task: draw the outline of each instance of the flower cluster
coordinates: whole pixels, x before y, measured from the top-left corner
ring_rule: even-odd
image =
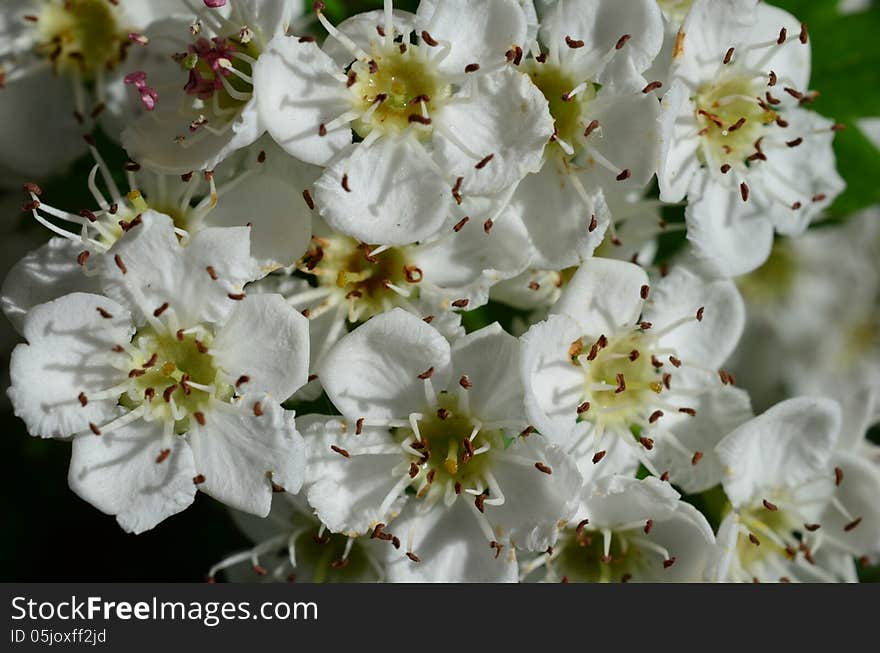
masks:
[[[2,289],[2,309],[23,338],[10,357],[11,405],[33,436],[71,441],[70,488],[129,532],[142,533],[188,507],[199,490],[230,507],[256,546],[216,564],[208,575],[273,580],[422,582],[855,581],[857,559],[880,556],[880,457],[864,435],[880,415],[876,212],[843,227],[807,232],[844,188],[831,146],[839,126],[810,110],[811,39],[806,24],[762,0],[421,0],[414,14],[384,5],[333,25],[322,1],[305,13],[294,0],[30,0],[0,8],[0,174],[25,188],[25,210],[54,237],[13,266]],[[38,184],[84,152],[95,160],[86,183],[94,203],[86,209],[58,206]],[[788,387],[756,415],[744,385]],[[98,130],[122,146],[130,159],[118,170],[99,152]],[[688,247],[672,259],[657,256],[664,235],[686,235]],[[671,205],[684,206],[683,221],[665,218]],[[859,252],[840,266],[839,251]]]

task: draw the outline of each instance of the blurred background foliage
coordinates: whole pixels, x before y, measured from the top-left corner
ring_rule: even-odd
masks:
[[[16,337],[10,326],[0,319],[0,379],[4,392],[0,402],[0,505],[5,536],[0,539],[0,581],[129,581],[182,582],[203,580],[209,567],[230,553],[250,545],[221,504],[201,494],[190,509],[163,522],[158,528],[139,536],[125,534],[114,521],[75,496],[66,485],[70,444],[29,438],[21,422],[13,416],[4,390],[8,384],[8,353]],[[770,0],[788,10],[809,25],[813,56],[812,88],[820,93],[811,108],[847,126],[834,140],[839,169],[848,187],[830,209],[831,222],[845,220],[850,214],[880,202],[880,151],[856,124],[864,118],[880,117],[880,28],[880,3],[873,1],[869,10],[847,16],[839,13],[839,0]],[[0,194],[3,226],[0,271],[3,275],[26,250],[37,246],[49,236],[16,208],[21,199],[17,193]],[[85,181],[94,162],[86,156],[61,177],[43,185],[45,195],[56,206],[74,209],[93,205]],[[493,303],[465,315],[465,326],[471,331],[496,320],[507,326],[520,314],[505,306]],[[381,8],[382,0],[326,0],[326,14],[335,24],[359,12]],[[121,171],[127,156],[103,134],[96,134],[100,150],[113,169]],[[724,499],[715,490],[687,499],[709,515],[717,513]],[[685,244],[682,234],[671,234],[662,240],[660,262],[671,257]],[[309,405],[294,406],[300,414],[332,411],[328,401],[323,397]],[[880,582],[880,567],[860,569],[864,581]],[[419,0],[397,0],[394,8],[415,11]],[[683,209],[670,207],[664,216],[671,221],[683,221]],[[312,2],[305,0],[305,11],[310,11]],[[872,438],[880,442],[877,428]]]

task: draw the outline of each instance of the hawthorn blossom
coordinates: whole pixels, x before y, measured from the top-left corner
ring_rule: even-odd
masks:
[[[307,322],[278,296],[245,297],[240,288],[253,277],[247,228],[204,229],[184,247],[178,241],[170,217],[150,212],[108,251],[98,272],[102,294],[74,292],[29,310],[24,322],[25,343],[13,351],[9,394],[16,412],[33,436],[74,439],[69,479],[72,490],[107,514],[113,514],[126,531],[143,532],[190,505],[198,488],[233,507],[260,515],[268,514],[274,483],[296,492],[303,478],[303,443],[293,424],[292,416],[277,405],[304,383],[308,365]]]
[[[314,374],[326,353],[351,327],[398,306],[429,323],[451,339],[461,332],[459,311],[475,309],[485,304],[491,287],[500,280],[511,277],[523,270],[528,262],[528,240],[521,227],[514,222],[501,221],[495,226],[489,217],[486,221],[466,219],[431,239],[402,246],[368,245],[332,230],[316,219],[310,248],[295,266],[296,274],[270,278],[255,285],[285,296],[289,303],[309,318],[312,347],[312,370]]]
[[[122,135],[122,144],[133,159],[145,166],[160,172],[182,174],[192,171],[211,170],[237,150],[252,144],[266,131],[257,114],[253,75],[255,67],[271,39],[286,32],[295,17],[294,3],[271,0],[231,0],[223,6],[205,3],[194,22],[186,20],[169,20],[164,22],[159,33],[152,35],[147,46],[159,52],[149,70],[131,70],[126,80],[138,93],[148,110],[128,124]]]
[[[641,76],[653,61],[662,41],[662,21],[654,0],[640,0],[627,3],[624,10],[615,0],[571,0],[554,4],[542,17],[540,40],[545,50],[535,41],[531,57],[522,60],[521,68],[546,98],[555,123],[553,137],[545,149],[541,169],[526,177],[516,190],[505,217],[524,221],[533,243],[535,266],[557,270],[569,267],[590,256],[603,239],[610,215],[600,189],[621,184],[641,189],[653,175],[657,167],[660,142],[659,104],[652,92],[658,87]]]
[[[505,53],[521,51],[527,32],[527,19],[517,0],[491,0],[475,3],[459,0],[423,0],[416,15],[392,10],[391,0],[386,0],[384,10],[358,15],[335,27],[323,15],[323,2],[314,3],[317,16],[330,35],[322,49],[310,37],[276,36],[253,71],[260,117],[273,138],[292,156],[327,169],[316,184],[314,199],[321,217],[333,228],[362,241],[402,245],[432,236],[453,215],[464,216],[457,207],[465,196],[490,197],[507,191],[528,173],[540,167],[541,152],[554,131],[546,100],[527,78],[506,63]]]
[[[95,272],[100,266],[99,259],[129,230],[140,222],[145,211],[151,210],[171,217],[176,234],[185,242],[201,230],[209,227],[248,226],[251,232],[252,256],[264,273],[295,261],[306,251],[311,235],[311,214],[301,201],[299,186],[306,187],[318,176],[315,168],[292,161],[268,142],[269,154],[261,150],[226,165],[216,174],[177,176],[151,172],[131,163],[126,164],[129,189],[125,194],[119,189],[107,164],[90,140],[89,146],[96,161],[88,180],[88,186],[97,206],[73,213],[47,204],[40,187],[32,183],[24,185],[29,199],[25,206],[39,223],[58,236],[20,260],[6,277],[0,297],[3,312],[19,329],[28,308],[74,291],[99,292]],[[102,191],[96,183],[99,174],[107,191]],[[59,226],[58,220],[68,223],[75,231]]]
[[[645,271],[633,264],[607,259],[591,259],[584,262],[572,278],[546,320],[532,327],[523,337],[521,372],[525,389],[525,407],[530,423],[550,440],[566,447],[575,458],[601,463],[611,444],[628,444],[632,457],[642,462],[652,473],[690,487],[710,488],[719,481],[720,469],[706,445],[706,433],[728,432],[751,415],[747,395],[731,387],[732,379],[720,367],[734,348],[745,324],[742,301],[731,281],[703,281],[683,268],[674,269],[652,289]]]
[[[711,560],[714,550],[714,535],[708,521],[696,508],[680,500],[680,495],[669,484],[652,477],[641,480],[617,475],[601,477],[583,488],[577,514],[569,523],[556,545],[523,568],[523,578],[527,577],[543,567],[545,582],[697,582],[702,580],[706,564]]]
[[[778,239],[766,263],[752,273],[737,280],[748,306],[749,320],[744,340],[732,364],[747,389],[763,404],[770,404],[784,394],[828,396],[841,402],[845,416],[858,413],[866,406],[877,403],[880,391],[880,340],[877,336],[880,319],[880,278],[876,263],[880,250],[880,213],[875,207],[852,217],[845,224],[811,231],[798,238]]]
[[[451,345],[438,331],[399,308],[377,316],[342,339],[323,360],[318,372],[326,391],[343,418],[307,417],[300,422],[311,455],[305,487],[309,502],[329,531],[353,535],[369,533],[388,542],[388,576],[390,581],[511,581],[516,579],[516,549],[543,550],[555,540],[557,522],[568,518],[580,477],[567,457],[532,432],[522,411],[522,389],[517,376],[519,343],[495,324],[463,337]]]
[[[844,469],[833,466],[832,457],[838,439],[841,422],[840,407],[833,401],[816,398],[798,398],[782,402],[742,426],[723,439],[716,450],[725,470],[722,486],[734,510],[723,520],[718,533],[718,555],[711,571],[715,579],[722,581],[804,582],[855,580],[852,558],[866,541],[858,535],[867,516],[873,546],[880,526],[874,499],[864,493],[878,482],[865,484],[863,475],[854,473],[848,484]],[[852,473],[860,468],[847,467]],[[866,508],[866,513],[854,512]]]
[[[137,46],[136,36],[155,20],[180,4],[169,0],[139,2],[132,0],[17,0],[0,6],[0,168],[3,185],[24,178],[44,178],[61,170],[84,152],[80,134],[109,108],[116,111],[118,90],[123,84],[123,65],[131,48]]]
[[[604,190],[603,194],[612,217],[611,228],[604,231],[604,238],[594,252],[597,257],[627,260],[645,267],[652,263],[657,250],[657,237],[661,234],[676,231],[684,225],[670,225],[662,217],[660,211],[662,204],[658,201],[646,198],[643,193],[615,186]],[[560,270],[544,269],[532,267],[514,278],[502,281],[492,287],[490,298],[523,311],[530,311],[528,326],[546,319],[549,310],[555,303],[578,267],[572,266]]]
[[[843,189],[831,145],[836,124],[802,107],[816,97],[808,89],[810,73],[810,51],[808,29],[785,11],[756,0],[695,0],[677,40],[670,74],[671,86],[663,99],[665,145],[658,176],[663,201],[678,202],[687,195],[688,238],[705,264],[723,276],[734,276],[752,271],[769,257],[774,231],[784,235],[801,235]]]
[[[277,493],[267,518],[261,518],[237,511],[231,511],[236,524],[254,543],[254,547],[230,555],[211,567],[207,576],[209,582],[215,582],[220,571],[231,582],[296,582],[300,583],[367,582],[381,582],[384,578],[380,541],[367,537],[353,538],[329,532],[317,519],[301,494],[291,495],[276,487]]]

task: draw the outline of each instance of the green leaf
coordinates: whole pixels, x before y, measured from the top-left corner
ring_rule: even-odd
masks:
[[[847,183],[847,189],[835,202],[828,211],[835,220],[876,204],[880,204],[880,151],[865,136],[858,128],[853,127],[837,134],[834,145],[839,172]]]

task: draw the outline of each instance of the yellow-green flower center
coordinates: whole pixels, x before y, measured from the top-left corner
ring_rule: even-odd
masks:
[[[212,400],[228,401],[234,394],[234,386],[222,383],[218,376],[219,370],[209,350],[213,337],[209,331],[202,329],[180,331],[175,334],[159,333],[150,326],[138,331],[133,340],[131,350],[131,370],[129,374],[131,386],[119,400],[122,405],[133,410],[145,404],[149,414],[174,423],[176,433],[183,433],[190,429],[190,419],[202,420]]]
[[[569,352],[573,364],[581,366],[584,373],[583,397],[589,404],[589,409],[582,412],[580,418],[604,424],[619,424],[628,427],[642,421],[646,409],[663,389],[662,377],[658,360],[652,353],[655,347],[654,338],[639,329],[610,338],[602,337],[593,342],[582,339],[574,342]]]
[[[702,126],[700,133],[708,149],[710,160],[703,163],[718,165],[744,163],[751,156],[760,151],[760,141],[766,126],[777,120],[777,113],[759,99],[762,93],[761,83],[748,76],[724,76],[719,80],[708,83],[699,89],[695,98],[697,122]]]
[[[642,567],[650,562],[641,549],[631,538],[634,534],[627,531],[613,533],[606,558],[603,532],[582,527],[579,531],[569,530],[560,539],[556,546],[558,553],[551,563],[568,582],[595,583],[614,583],[628,580]]]
[[[424,53],[418,46],[395,44],[389,48],[374,44],[370,62],[355,61],[349,72],[349,85],[355,97],[355,108],[362,116],[352,124],[358,136],[365,137],[376,128],[384,133],[397,134],[414,125],[420,137],[427,138],[431,132],[430,116],[439,109],[452,93],[452,87],[441,82],[433,68],[425,59]]]
[[[418,285],[424,276],[421,270],[408,262],[407,248],[390,248],[374,255],[375,248],[345,236],[325,237],[314,237],[310,248],[298,265],[301,271],[316,278],[318,284],[339,295],[352,306],[351,314],[358,322],[400,305],[405,296],[414,297],[418,292]]]
[[[38,48],[41,53],[50,59],[58,72],[79,71],[87,81],[93,79],[100,70],[111,69],[123,60],[129,43],[126,30],[119,24],[117,9],[107,0],[64,0],[64,2],[48,2],[36,19],[40,40]]]
[[[420,497],[434,491],[453,491],[459,494],[468,489],[483,490],[486,486],[486,473],[491,465],[491,451],[505,449],[505,437],[503,431],[482,429],[469,415],[460,411],[460,404],[457,396],[449,393],[441,393],[438,398],[439,405],[435,413],[424,415],[418,422],[418,434],[411,428],[396,429],[395,434],[403,443],[408,443],[419,455],[413,457],[410,475],[413,480],[413,486]]]
[[[588,82],[582,89],[578,81],[566,74],[560,69],[549,64],[528,60],[524,65],[524,70],[548,101],[551,115],[555,123],[556,137],[571,146],[575,151],[573,155],[566,154],[566,158],[577,156],[585,127],[585,111],[588,104],[596,97],[597,86]],[[575,96],[569,94],[577,88],[581,89]]]
[[[791,513],[772,503],[759,503],[751,507],[740,511],[739,516],[743,529],[738,535],[736,549],[739,562],[744,569],[748,570],[770,557],[783,557],[791,560],[797,555],[798,547],[794,534],[803,531],[805,525]]]
[[[352,582],[371,576],[375,576],[375,572],[362,545],[356,541],[349,547],[349,537],[342,534],[335,534],[325,530],[320,535],[317,527],[303,532],[296,537],[294,543],[297,565],[290,580],[302,582],[325,583]]]

